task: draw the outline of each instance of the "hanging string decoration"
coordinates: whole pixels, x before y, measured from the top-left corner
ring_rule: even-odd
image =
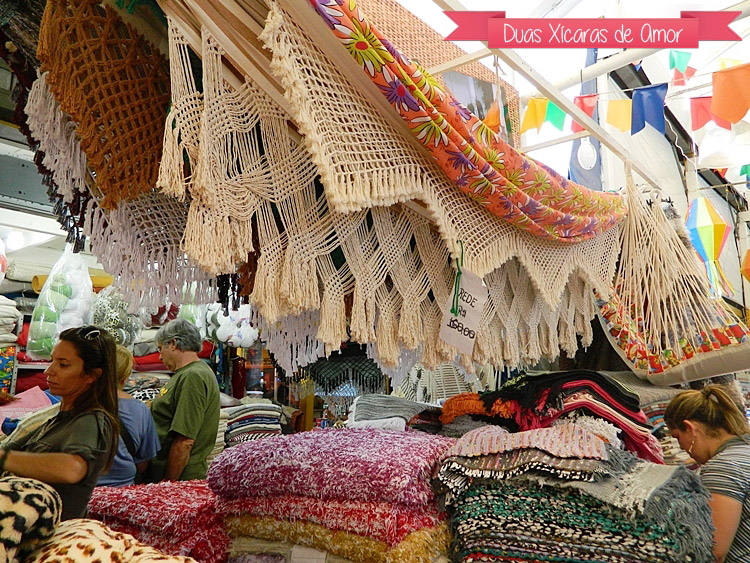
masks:
[[[629,215],[622,232],[620,264],[609,300],[597,295],[601,323],[611,343],[635,373],[657,385],[667,385],[704,378],[709,375],[727,373],[745,369],[750,348],[750,331],[716,299],[711,296],[708,282],[693,251],[679,237],[660,205],[649,205],[633,185],[629,175],[627,195]]]
[[[169,101],[168,65],[163,56],[129,25],[125,24],[111,7],[102,5],[96,0],[85,0],[73,3],[66,0],[52,0],[47,3],[40,29],[38,52],[42,71],[48,71],[47,83],[61,107],[78,125],[77,131],[82,149],[96,177],[96,183],[104,196],[100,203],[103,208],[112,209],[123,199],[131,199],[152,189],[156,182],[162,146],[164,119]]]
[[[724,220],[707,198],[703,197],[698,197],[691,202],[686,219],[686,224],[692,244],[704,264],[713,296],[720,297],[723,291],[726,295],[732,295],[733,289],[726,277],[719,263],[719,257],[732,230],[731,226]]]

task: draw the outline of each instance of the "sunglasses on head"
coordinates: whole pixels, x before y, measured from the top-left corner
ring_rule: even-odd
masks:
[[[94,340],[99,338],[101,334],[101,330],[95,327],[91,326],[86,326],[78,328],[78,333],[80,337],[86,340]]]

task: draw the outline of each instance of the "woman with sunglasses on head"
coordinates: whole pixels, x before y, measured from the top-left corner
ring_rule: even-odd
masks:
[[[750,562],[750,427],[747,419],[720,385],[709,385],[703,389],[686,391],[674,397],[665,410],[665,421],[673,437],[677,439],[681,448],[689,453],[695,461],[702,465],[700,474],[701,480],[711,495],[710,503],[714,525],[714,554],[717,562]]]
[[[60,396],[60,412],[35,431],[16,442],[6,443],[0,453],[0,469],[19,476],[33,478],[48,483],[60,494],[63,504],[62,520],[84,517],[87,504],[100,473],[109,467],[117,450],[119,438],[115,343],[108,331],[91,326],[67,329],[61,333],[52,353],[52,362],[45,372],[50,393]]]

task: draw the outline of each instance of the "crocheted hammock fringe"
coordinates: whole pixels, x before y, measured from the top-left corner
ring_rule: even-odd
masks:
[[[83,232],[90,238],[92,251],[107,271],[114,276],[113,285],[124,294],[132,312],[143,306],[161,306],[167,301],[180,304],[185,298],[185,286],[191,286],[189,300],[196,298],[207,302],[214,301],[216,292],[212,276],[198,267],[186,257],[180,246],[187,216],[188,204],[152,190],[131,201],[122,201],[116,210],[105,212],[95,199],[89,201],[83,213]],[[47,74],[43,73],[33,84],[25,110],[30,130],[45,154],[44,165],[51,171],[59,193],[65,202],[71,202],[77,193],[89,197],[87,160],[76,135],[76,125],[60,107],[48,87],[46,80]]]
[[[41,24],[37,54],[43,71],[48,71],[46,81],[63,110],[75,121],[81,146],[95,175],[98,187],[104,195],[99,205],[108,209],[115,208],[122,199],[131,199],[152,189],[156,181],[162,145],[161,141],[165,112],[169,102],[168,66],[162,55],[129,25],[124,23],[110,6],[102,7],[97,0],[83,0],[73,3],[66,0],[51,0],[47,4]]]
[[[589,293],[595,288],[605,292],[614,273],[618,234],[617,229],[576,245],[540,239],[507,225],[455,190],[437,167],[402,139],[352,87],[342,81],[332,64],[319,51],[317,65],[328,64],[314,82],[291,87],[291,81],[301,79],[280,70],[307,64],[302,56],[317,47],[289,20],[280,27],[278,10],[261,38],[274,49],[273,71],[280,75],[295,109],[315,104],[318,91],[337,91],[337,100],[362,107],[366,117],[350,114],[351,122],[337,137],[359,131],[358,138],[379,139],[382,164],[366,182],[387,187],[405,170],[388,170],[392,154],[403,153],[422,170],[410,187],[431,212],[432,221],[405,206],[373,206],[372,197],[360,209],[343,214],[330,209],[331,189],[316,190],[315,177],[320,171],[338,169],[356,170],[350,165],[335,165],[335,158],[348,159],[355,139],[321,150],[315,124],[339,122],[299,112],[294,117],[304,135],[302,143],[287,127],[288,116],[249,78],[236,90],[222,77],[221,45],[204,28],[202,49],[204,93],[201,105],[187,59],[186,42],[173,22],[169,23],[173,109],[168,117],[158,187],[168,194],[192,196],[184,237],[184,251],[203,268],[215,274],[233,272],[251,251],[258,255],[252,299],[271,350],[278,351],[280,364],[289,371],[325,356],[348,338],[374,346],[380,365],[395,368],[407,357],[431,367],[456,358],[456,351],[437,338],[444,309],[450,298],[455,274],[449,264],[457,239],[465,241],[465,266],[483,276],[491,293],[472,358],[462,357],[463,365],[488,361],[496,365],[534,363],[542,357],[554,359],[561,348],[573,354],[580,333],[585,344],[591,341],[590,320],[596,311]],[[284,50],[277,46],[290,32],[295,34],[296,60],[280,58]],[[350,180],[343,189],[357,193],[358,174],[335,172],[338,184]],[[346,264],[337,268],[332,253],[342,251]],[[183,154],[190,160],[191,177],[183,174]],[[353,301],[348,328],[345,301],[347,295]],[[320,103],[334,112],[338,104]],[[407,199],[401,196],[376,203]],[[302,91],[310,98],[297,99]]]

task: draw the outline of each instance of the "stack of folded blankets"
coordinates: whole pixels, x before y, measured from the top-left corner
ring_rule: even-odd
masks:
[[[481,401],[484,411],[503,421],[512,418],[520,431],[552,426],[557,419],[570,413],[578,412],[598,417],[611,423],[619,429],[626,448],[640,457],[658,463],[663,463],[663,452],[657,438],[652,435],[652,427],[640,407],[639,397],[618,381],[605,373],[587,370],[525,374],[508,382],[496,391],[481,394],[477,397],[473,394],[461,394],[445,402],[441,419],[446,424],[446,416],[455,416],[474,413]],[[467,395],[471,398],[470,402],[466,400]]]
[[[665,425],[664,416],[667,405],[673,397],[681,393],[684,389],[656,386],[645,380],[640,379],[633,372],[604,372],[639,397],[640,406],[653,428],[652,433],[658,438],[663,454],[665,464],[674,465],[684,464],[691,468],[696,468],[697,464],[692,459],[689,454],[681,449],[677,440],[672,437]]]
[[[16,346],[17,338],[15,331],[17,322],[21,322],[15,301],[0,295],[0,390],[10,392],[16,359],[17,345]]]
[[[223,522],[214,510],[215,496],[208,488],[206,481],[182,481],[120,487],[96,487],[88,504],[88,517],[102,522],[114,530],[132,535],[140,541],[171,555],[189,556],[203,563],[221,563],[225,561],[229,540],[223,529]]]
[[[680,562],[707,563],[712,561],[712,522],[707,493],[694,473],[682,467],[660,465],[639,459],[629,452],[617,449],[589,430],[573,423],[511,434],[494,425],[468,432],[451,448],[437,475],[444,501],[448,508],[453,536],[452,561],[598,561],[603,563],[642,562]]]
[[[449,539],[445,514],[438,510],[430,483],[431,475],[444,454],[455,443],[452,439],[414,431],[404,432],[366,428],[319,430],[270,438],[226,449],[209,468],[208,483],[217,496],[216,511],[225,518],[226,530],[231,539],[230,563],[286,553],[288,545],[304,546],[357,562],[428,563],[448,551]]]
[[[213,449],[207,457],[207,462],[209,466],[213,461],[225,448],[225,437],[228,425],[227,426],[228,418],[228,414],[225,409],[221,409],[217,433],[216,441]]]
[[[280,423],[282,408],[266,399],[252,399],[253,402],[236,406],[221,409],[226,415],[226,433],[225,437],[226,447],[233,446],[242,443],[281,434],[281,423]]]
[[[364,428],[368,427],[392,430],[404,430],[409,422],[418,418],[420,414],[426,411],[440,413],[440,407],[395,396],[379,394],[366,394],[356,398],[349,410],[347,426],[351,428]]]

